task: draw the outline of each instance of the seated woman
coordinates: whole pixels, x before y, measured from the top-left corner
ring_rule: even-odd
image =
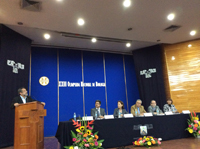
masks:
[[[114,111],[114,114],[113,114],[115,118],[119,118],[124,117],[124,114],[128,114],[128,113],[124,108],[124,103],[123,102],[119,100],[118,103],[118,109],[117,107]]]
[[[173,102],[172,99],[168,99],[167,102],[168,103],[164,105],[163,110],[165,112],[169,112],[178,113],[178,112],[174,105],[173,106]]]

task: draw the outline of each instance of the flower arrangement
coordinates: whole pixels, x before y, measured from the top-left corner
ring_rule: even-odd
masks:
[[[160,143],[161,139],[154,138],[151,136],[146,136],[148,137],[144,136],[142,139],[142,137],[137,140],[134,142],[133,143],[134,146],[144,146],[148,148],[152,146],[156,146],[161,145],[161,141]]]
[[[93,121],[89,121],[87,122],[83,120],[80,122],[72,120],[73,121],[73,125],[75,125],[76,130],[77,134],[75,134],[71,129],[71,135],[73,143],[73,145],[69,146],[64,146],[64,148],[69,149],[96,149],[103,148],[102,145],[102,144],[104,140],[98,140],[99,136],[98,137],[98,132],[93,133],[94,126],[90,126],[93,124],[94,120]]]
[[[188,130],[189,134],[190,133],[195,137],[196,137],[200,136],[200,122],[198,116],[195,112],[192,112],[190,116],[190,119],[188,119],[188,128],[185,129]]]

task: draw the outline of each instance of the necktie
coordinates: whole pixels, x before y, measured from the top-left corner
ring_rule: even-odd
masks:
[[[97,117],[99,117],[100,116],[99,109],[97,109]]]
[[[153,106],[153,112],[157,111],[156,110],[155,106],[154,108]]]
[[[140,109],[138,107],[138,114],[140,114]]]

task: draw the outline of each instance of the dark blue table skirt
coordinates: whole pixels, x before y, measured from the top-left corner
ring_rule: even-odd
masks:
[[[152,136],[158,138],[162,138],[163,141],[166,140],[180,139],[183,138],[191,137],[192,135],[188,133],[185,129],[188,127],[187,120],[190,116],[187,114],[176,114],[176,115],[145,117],[124,118],[116,119],[110,119],[96,120],[94,123],[94,131],[99,131],[99,139],[104,139],[103,146],[104,148],[108,148],[124,146],[131,145],[133,141],[134,141],[140,137],[142,137],[142,135],[140,135],[140,131],[139,126],[143,126],[146,125],[148,129],[148,133],[147,136]],[[72,144],[72,139],[70,135],[72,129],[75,133],[75,129],[73,125],[72,126],[73,122],[67,121],[63,122],[60,122],[55,136],[61,144],[61,148],[67,145],[67,146]],[[199,115],[200,116],[199,112],[197,115]]]

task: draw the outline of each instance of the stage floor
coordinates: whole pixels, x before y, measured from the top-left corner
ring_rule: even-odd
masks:
[[[152,147],[150,148],[161,149],[200,149],[200,139],[190,138],[184,138],[186,139],[181,139],[165,141],[162,141],[162,145],[157,147]],[[47,137],[45,138],[44,147],[45,145],[44,149],[60,149],[60,145],[55,137]],[[127,147],[110,148],[108,149],[141,149],[141,147],[125,146]],[[14,149],[14,147],[7,147],[5,148],[1,148],[4,149]]]

